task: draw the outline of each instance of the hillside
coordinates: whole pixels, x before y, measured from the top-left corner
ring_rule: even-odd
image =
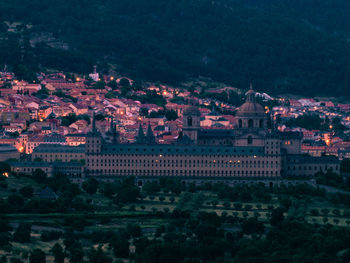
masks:
[[[47,67],[70,71],[85,72],[91,69],[92,64],[98,62],[100,69],[107,70],[109,63],[115,65],[118,71],[139,79],[172,83],[178,83],[189,77],[205,76],[243,89],[252,81],[257,89],[273,93],[282,92],[306,95],[321,95],[350,96],[350,28],[350,2],[343,0],[293,0],[209,0],[120,0],[116,1],[86,0],[82,1],[48,0],[13,0],[0,2],[0,17],[5,21],[22,22],[12,33],[8,33],[8,26],[4,24],[0,30],[1,35],[0,48],[5,51],[0,56],[0,65],[6,63],[13,66],[20,64],[29,66],[28,71]]]

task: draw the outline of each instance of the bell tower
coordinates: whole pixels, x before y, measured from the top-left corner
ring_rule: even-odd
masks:
[[[198,134],[200,130],[200,118],[201,114],[197,107],[193,106],[189,106],[188,108],[184,110],[183,115],[183,135],[186,136],[196,143],[198,139]]]
[[[236,115],[236,129],[257,130],[267,130],[267,116],[262,106],[256,101],[255,97],[255,93],[251,84],[250,88],[246,94],[246,101],[239,109]]]
[[[102,148],[102,137],[99,131],[97,130],[96,125],[95,117],[95,113],[93,113],[92,127],[92,131],[89,133],[88,134],[86,140],[86,152],[91,154],[100,153]]]

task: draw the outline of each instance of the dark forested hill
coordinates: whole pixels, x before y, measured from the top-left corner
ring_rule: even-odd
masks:
[[[13,66],[23,64],[32,67],[52,67],[64,70],[86,72],[96,60],[104,69],[109,62],[118,65],[118,70],[137,78],[175,83],[183,80],[188,77],[205,76],[243,88],[252,80],[258,89],[270,92],[285,92],[309,95],[350,95],[350,1],[345,0],[167,0],[1,0],[0,4],[0,18],[4,21],[20,21],[34,26],[29,28],[17,26],[17,33],[7,33],[5,23],[0,29],[0,34],[5,35],[0,40],[1,53],[0,64],[6,63]],[[64,44],[65,49],[59,49],[59,45],[48,43],[47,36]]]

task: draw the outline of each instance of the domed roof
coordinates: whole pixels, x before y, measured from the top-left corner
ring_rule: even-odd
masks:
[[[265,115],[265,113],[264,109],[260,104],[255,101],[255,93],[251,84],[250,88],[246,94],[246,101],[238,110],[237,115],[240,116],[248,116]]]
[[[265,112],[263,108],[259,103],[255,102],[248,102],[250,101],[246,102],[238,109],[237,116],[254,115],[265,115]]]
[[[184,116],[196,116],[200,117],[201,115],[201,114],[198,108],[194,106],[190,106],[186,108],[183,113]]]

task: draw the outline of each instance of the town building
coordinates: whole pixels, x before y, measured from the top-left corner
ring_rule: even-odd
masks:
[[[111,118],[109,132],[101,134],[96,127],[96,122],[93,116],[92,131],[86,135],[85,144],[77,146],[61,145],[41,145],[36,147],[32,157],[45,163],[56,163],[53,169],[58,171],[59,163],[65,163],[66,172],[75,171],[74,176],[105,178],[111,178],[125,176],[136,176],[139,180],[143,178],[174,177],[193,179],[215,178],[222,179],[259,179],[264,178],[281,180],[281,178],[311,176],[320,171],[331,169],[335,172],[339,173],[339,161],[332,157],[319,157],[303,156],[301,150],[302,132],[281,132],[270,127],[269,122],[269,116],[261,105],[255,101],[255,92],[251,89],[247,93],[247,100],[239,109],[235,117],[233,128],[229,129],[205,129],[200,126],[201,113],[196,106],[192,105],[187,107],[183,112],[183,128],[176,141],[171,144],[159,144],[149,123],[146,134],[140,124],[137,135],[133,143],[120,143],[119,136],[116,128],[116,124]],[[77,172],[78,168],[69,163],[81,162],[81,173]],[[13,166],[13,171],[21,171],[25,168],[17,164],[17,167]]]

